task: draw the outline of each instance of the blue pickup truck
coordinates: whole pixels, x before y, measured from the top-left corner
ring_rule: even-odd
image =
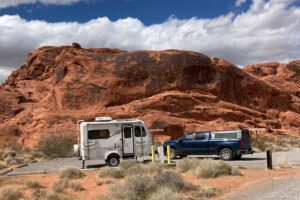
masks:
[[[248,129],[242,129],[244,130],[221,131],[211,131],[191,132],[187,133],[176,139],[171,140],[164,142],[164,147],[165,151],[169,144],[171,148],[171,158],[174,159],[178,157],[178,156],[183,157],[190,155],[219,155],[222,160],[242,159],[241,158],[243,154],[251,154],[254,152],[251,145],[251,137]]]

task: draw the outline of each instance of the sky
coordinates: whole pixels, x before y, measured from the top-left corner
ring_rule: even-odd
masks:
[[[145,49],[150,50],[179,49],[196,51],[211,56],[225,59],[239,66],[272,61],[286,62],[300,58],[300,0],[0,0],[0,83],[6,80],[9,74],[24,62],[29,52],[44,45],[70,45],[74,42],[80,43],[82,47],[87,48],[95,47],[118,48],[126,50],[132,50]]]

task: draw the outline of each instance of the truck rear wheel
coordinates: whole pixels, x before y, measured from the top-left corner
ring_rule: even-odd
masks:
[[[106,163],[107,161],[107,164],[111,167],[115,167],[119,165],[120,160],[118,156],[116,155],[112,155],[108,157]]]
[[[222,150],[221,148],[220,154],[220,158],[223,160],[227,161],[232,160],[233,156],[232,150],[228,148],[223,148]]]

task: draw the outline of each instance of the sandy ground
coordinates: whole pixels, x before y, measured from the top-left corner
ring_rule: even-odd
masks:
[[[226,199],[227,196],[237,191],[242,190],[246,188],[251,187],[264,181],[269,181],[282,178],[291,177],[295,176],[300,174],[299,168],[293,168],[280,171],[260,169],[241,169],[242,176],[222,176],[217,178],[205,179],[199,178],[201,179],[196,178],[190,173],[183,174],[186,181],[191,183],[195,185],[204,186],[211,185],[224,191],[220,196],[211,198],[215,200],[220,199]],[[86,189],[80,192],[75,192],[69,189],[65,191],[76,199],[81,200],[92,200],[99,195],[108,193],[109,184],[98,186],[96,185],[95,178],[98,171],[85,171],[86,176],[83,178],[75,181],[79,183]],[[24,184],[28,181],[38,181],[44,186],[46,191],[50,191],[54,182],[59,179],[59,173],[52,173],[50,174],[43,174],[29,175],[19,176],[5,177],[10,180],[10,181],[20,185],[20,187],[27,197],[29,197],[33,190],[25,188]]]

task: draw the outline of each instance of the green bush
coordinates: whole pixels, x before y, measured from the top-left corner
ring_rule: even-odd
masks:
[[[71,179],[75,179],[82,178],[86,175],[79,169],[74,167],[65,167],[60,174],[59,178],[60,177],[62,179],[68,178]]]
[[[47,156],[51,158],[62,158],[69,157],[73,156],[73,150],[72,152],[73,146],[73,145],[75,142],[73,136],[70,134],[65,134],[61,135],[47,135],[43,137],[41,137],[39,143],[37,147],[37,150],[43,153]]]
[[[0,200],[19,200],[23,198],[23,196],[22,192],[18,189],[12,186],[7,186],[5,187],[0,189]]]

